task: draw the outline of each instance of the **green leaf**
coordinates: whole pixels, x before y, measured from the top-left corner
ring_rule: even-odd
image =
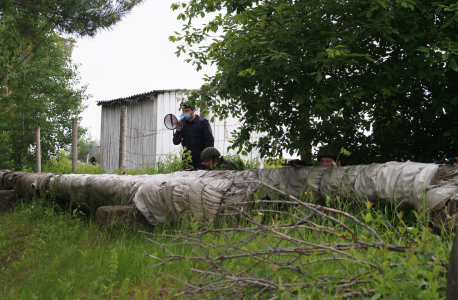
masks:
[[[322,80],[323,76],[322,72],[317,72],[315,80],[318,82],[320,82]]]
[[[456,72],[458,71],[458,67],[454,57],[452,56],[450,56],[448,60],[450,68]]]
[[[430,49],[426,47],[422,46],[423,47],[419,47],[415,50],[418,51],[429,53]]]

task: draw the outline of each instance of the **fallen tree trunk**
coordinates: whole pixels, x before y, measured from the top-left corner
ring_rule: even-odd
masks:
[[[76,174],[65,175],[51,174],[29,174],[21,172],[0,172],[0,187],[7,189],[13,187],[18,194],[25,198],[35,198],[44,196],[46,192],[55,197],[68,200],[90,207],[96,207],[106,205],[125,205],[133,202],[151,223],[175,221],[189,213],[200,222],[204,223],[212,219],[216,222],[221,212],[221,204],[232,204],[250,201],[256,192],[260,198],[276,198],[279,194],[269,189],[260,189],[258,181],[269,185],[287,194],[298,198],[306,192],[311,196],[314,202],[323,203],[327,196],[354,197],[366,199],[372,202],[380,202],[397,207],[419,209],[423,208],[431,209],[458,192],[458,168],[454,166],[441,166],[434,164],[389,162],[384,164],[363,165],[339,167],[314,167],[267,169],[254,169],[243,171],[216,171],[178,172],[171,174],[145,175],[132,176],[126,175],[98,175]]]

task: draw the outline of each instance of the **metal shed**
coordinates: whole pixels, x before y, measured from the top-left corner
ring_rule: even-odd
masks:
[[[102,106],[101,121],[101,138],[100,143],[101,159],[100,166],[110,173],[118,168],[119,158],[120,118],[121,106],[127,106],[127,134],[126,169],[132,169],[145,164],[154,165],[165,155],[172,153],[178,153],[182,145],[173,145],[173,131],[165,128],[163,120],[167,113],[180,114],[179,107],[180,100],[186,97],[182,90],[157,90],[128,97],[110,100],[98,101],[97,105]],[[231,137],[230,132],[237,129],[240,125],[237,119],[230,117],[224,120],[215,119],[211,124],[215,140],[215,146],[224,155],[228,154],[227,148],[230,144]],[[259,151],[252,151],[249,155],[249,159],[259,158]],[[253,141],[258,139],[262,134],[252,134],[251,138]],[[210,119],[211,115],[206,117]]]

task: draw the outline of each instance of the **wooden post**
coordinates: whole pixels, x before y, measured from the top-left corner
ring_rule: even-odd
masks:
[[[77,146],[77,141],[78,137],[77,130],[78,122],[76,118],[74,120],[73,118],[72,131],[72,139],[73,137],[72,146],[72,173],[76,173],[77,171],[77,157],[78,153]]]
[[[88,164],[89,160],[89,153],[87,153],[86,156],[86,166]]]
[[[120,134],[119,155],[119,168],[123,167],[125,170],[126,164],[126,144],[127,124],[127,107],[123,106],[121,108],[120,129]]]
[[[40,127],[38,126],[36,126],[36,173],[41,173],[41,151],[40,134]]]

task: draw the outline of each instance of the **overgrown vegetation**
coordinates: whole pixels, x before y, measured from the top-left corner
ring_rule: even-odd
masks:
[[[3,11],[3,5],[8,2],[2,1],[0,5],[0,23],[0,73],[0,167],[12,170],[35,169],[36,126],[40,126],[41,154],[43,163],[54,157],[62,149],[66,149],[71,143],[72,119],[77,118],[86,106],[82,102],[90,97],[86,93],[87,86],[81,84],[77,65],[72,60],[72,52],[75,40],[59,36],[44,17],[33,18],[22,11]],[[26,34],[22,31],[27,24],[31,31]],[[25,18],[26,24],[18,22],[20,18]],[[79,132],[84,133],[85,129],[80,127]]]
[[[202,226],[188,216],[179,224],[162,224],[155,228],[136,228],[155,236],[138,233],[132,228],[120,228],[110,232],[99,229],[92,216],[84,215],[75,207],[62,208],[47,202],[20,203],[15,211],[0,217],[0,298],[5,299],[113,299],[135,299],[182,298],[186,296],[199,299],[217,298],[224,292],[229,299],[265,299],[268,295],[282,299],[320,299],[341,298],[346,295],[364,299],[444,299],[445,279],[451,238],[446,235],[441,238],[431,233],[425,221],[424,214],[364,203],[358,199],[343,199],[337,198],[327,200],[332,208],[354,213],[361,226],[343,215],[327,212],[327,214],[350,228],[362,244],[372,244],[369,248],[357,249],[344,247],[351,239],[351,235],[339,225],[316,214],[308,223],[298,225],[296,221],[311,212],[294,204],[285,207],[285,203],[258,203],[242,213],[232,209],[233,216],[227,216],[219,228],[214,228],[213,223]],[[398,252],[385,248],[367,228],[373,228],[383,242],[399,248]],[[195,289],[211,282],[215,290]],[[305,192],[301,200],[313,202]],[[315,248],[310,245],[327,245],[328,249]],[[342,256],[338,251],[346,253],[351,257]]]
[[[145,164],[141,166],[133,169],[127,170],[120,168],[114,171],[113,174],[141,175],[146,174],[150,175],[159,174],[165,174],[182,171],[184,165],[187,161],[187,167],[192,168],[190,164],[190,153],[186,154],[187,158],[184,160],[182,159],[183,151],[178,154],[171,153],[164,155],[155,165]],[[72,161],[65,151],[61,150],[57,156],[44,163],[42,167],[42,172],[65,174],[72,174]],[[245,159],[239,155],[227,155],[226,158],[236,163],[240,170],[245,170],[254,168],[258,168],[262,165],[259,159]],[[107,173],[99,164],[94,165],[78,162],[77,167],[77,174],[102,174]],[[21,170],[28,172],[34,172],[34,169],[30,167],[25,167]],[[276,167],[281,167],[279,163]]]
[[[0,299],[111,299],[115,297],[119,299],[148,299],[161,297],[162,293],[153,290],[169,284],[162,279],[142,289],[157,274],[155,270],[141,271],[150,261],[142,254],[149,249],[154,251],[154,246],[148,243],[135,230],[119,229],[113,232],[101,232],[91,217],[85,216],[75,207],[63,208],[42,201],[34,203],[20,203],[15,212],[0,216]],[[173,268],[178,269],[177,264]]]
[[[45,163],[42,167],[42,172],[50,173],[71,174],[72,172],[72,161],[68,157],[64,151],[60,151],[57,157],[51,159]],[[99,166],[101,165],[94,165],[77,162],[77,174],[103,174],[107,172]],[[24,171],[32,172],[34,171],[24,168]]]

